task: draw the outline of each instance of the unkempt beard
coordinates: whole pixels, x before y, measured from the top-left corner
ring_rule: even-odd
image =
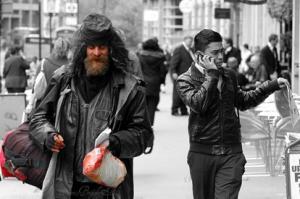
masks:
[[[87,76],[100,76],[105,75],[109,68],[109,60],[108,56],[102,56],[98,58],[90,58],[86,57],[84,61],[84,64],[86,71]]]

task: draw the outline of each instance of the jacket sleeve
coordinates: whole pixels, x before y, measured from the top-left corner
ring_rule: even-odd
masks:
[[[26,60],[21,57],[20,56],[21,67],[25,70],[30,69],[30,65],[29,64]]]
[[[185,74],[181,75],[177,80],[176,87],[178,93],[180,97],[186,105],[188,105],[194,112],[202,114],[205,113],[212,102],[214,98],[218,97],[217,92],[217,86],[219,75],[219,71],[215,70],[207,70],[207,73],[206,80],[201,84],[200,88],[196,88],[194,84],[192,83],[190,79],[186,79]]]
[[[125,115],[124,122],[121,128],[122,130],[113,133],[113,135],[117,137],[121,144],[120,151],[120,158],[131,158],[137,156],[141,154],[145,151],[147,147],[152,146],[154,137],[152,129],[149,120],[146,108],[145,90],[144,87],[138,86],[136,91],[135,91],[130,94],[126,103],[128,102],[127,107],[128,107],[127,111]]]
[[[242,111],[247,109],[252,108],[258,105],[262,102],[271,94],[275,91],[280,89],[280,88],[276,79],[272,81],[266,81],[258,86],[255,90],[248,91],[244,91],[238,88],[237,90],[236,97],[237,102],[236,103],[237,108]]]
[[[46,138],[49,133],[57,132],[57,131],[54,126],[56,106],[59,95],[60,89],[60,85],[59,80],[54,77],[53,77],[50,82],[46,90],[45,95],[39,105],[34,111],[30,117],[30,134],[33,139],[38,145],[39,147],[43,149]]]

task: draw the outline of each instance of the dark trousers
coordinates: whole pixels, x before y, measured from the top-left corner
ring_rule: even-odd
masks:
[[[173,83],[173,87],[172,104],[172,109],[171,107],[172,114],[174,114],[178,113],[178,109],[180,109],[181,114],[185,115],[187,114],[187,110],[186,106],[181,99],[178,94],[176,90],[175,82]]]
[[[7,92],[10,93],[24,93],[25,92],[25,88],[7,88]]]
[[[153,126],[154,122],[155,114],[156,109],[159,102],[159,96],[148,96],[147,94],[146,98],[148,113],[151,125]]]
[[[193,193],[194,199],[237,199],[238,195],[242,182],[242,176],[245,170],[244,167],[246,161],[243,153],[234,154],[226,155],[210,155],[199,153],[191,152],[191,150],[188,154],[188,162],[190,169],[190,173],[192,181],[193,189]]]

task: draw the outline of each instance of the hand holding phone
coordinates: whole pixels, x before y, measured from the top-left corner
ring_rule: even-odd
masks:
[[[209,69],[217,69],[217,67],[214,62],[214,58],[210,57],[211,56],[206,55],[202,52],[201,51],[197,51],[196,54],[196,56],[198,64],[201,64],[204,68]]]

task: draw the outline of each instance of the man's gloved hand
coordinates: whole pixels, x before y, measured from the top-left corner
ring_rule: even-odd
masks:
[[[115,156],[118,157],[120,156],[121,148],[121,144],[119,139],[115,136],[114,135],[110,135],[109,139],[109,143],[108,150],[112,152],[111,153]]]
[[[46,148],[52,151],[52,152],[56,152],[58,153],[59,151],[65,147],[64,141],[62,137],[62,136],[57,133],[50,133],[49,135],[48,133],[45,143]]]

